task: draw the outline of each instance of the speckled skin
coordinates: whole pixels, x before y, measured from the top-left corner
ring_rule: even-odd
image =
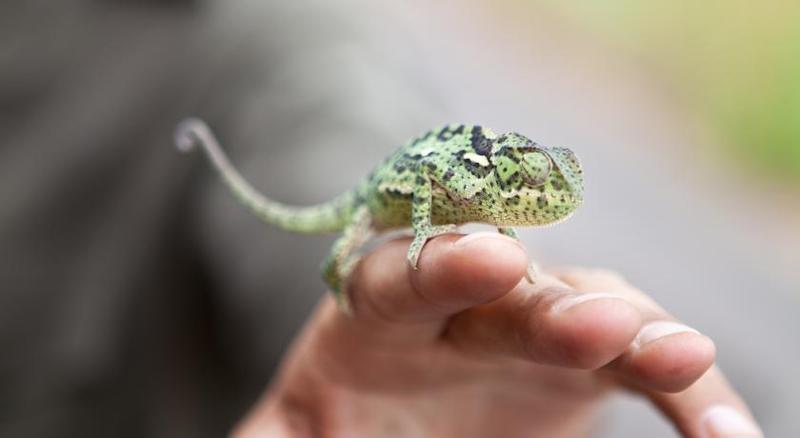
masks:
[[[454,230],[456,225],[477,222],[495,225],[501,233],[518,238],[513,226],[532,226],[550,224],[566,219],[583,201],[583,177],[579,161],[570,149],[543,147],[517,133],[497,135],[485,128],[475,125],[449,125],[431,130],[402,147],[382,163],[354,189],[325,204],[309,207],[290,207],[265,198],[246,183],[230,164],[207,126],[199,120],[190,119],[181,124],[176,133],[176,143],[183,151],[201,145],[236,197],[265,221],[287,230],[308,233],[342,231],[323,267],[323,276],[336,295],[340,308],[350,312],[344,281],[358,259],[354,252],[377,232],[389,229],[411,227],[415,236],[408,253],[409,264],[416,269],[419,256],[425,243],[434,236]],[[535,271],[529,270],[528,279],[533,282]]]

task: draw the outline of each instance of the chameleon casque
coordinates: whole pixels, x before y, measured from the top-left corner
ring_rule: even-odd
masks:
[[[518,239],[514,226],[535,226],[556,223],[567,219],[582,202],[584,184],[581,166],[575,154],[567,148],[542,146],[517,133],[497,135],[488,129],[477,125],[453,124],[434,129],[412,140],[392,154],[354,188],[323,204],[305,207],[293,207],[266,198],[245,181],[230,163],[207,125],[198,119],[187,119],[178,126],[175,140],[179,149],[185,152],[201,145],[235,196],[265,222],[289,231],[303,233],[342,232],[323,265],[323,278],[333,291],[340,308],[347,313],[351,312],[344,281],[359,259],[355,252],[378,231],[410,227],[415,235],[407,254],[408,263],[415,269],[424,244],[435,236],[454,231],[457,225],[474,222],[496,225],[499,233]],[[536,274],[532,264],[526,276],[532,283]]]

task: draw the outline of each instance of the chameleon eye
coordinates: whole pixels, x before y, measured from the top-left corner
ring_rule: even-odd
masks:
[[[525,183],[531,186],[539,186],[545,183],[552,170],[552,162],[548,155],[540,151],[532,151],[523,155],[522,166],[522,176]]]

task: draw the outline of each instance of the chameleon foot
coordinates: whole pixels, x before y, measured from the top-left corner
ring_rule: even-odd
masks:
[[[536,263],[532,261],[530,261],[526,270],[525,279],[531,284],[535,284],[535,280],[539,275],[539,269]],[[520,242],[519,236],[517,232],[514,228],[508,227],[498,227],[498,232],[502,234],[510,237]]]
[[[354,213],[352,221],[345,229],[341,237],[335,241],[330,253],[323,266],[323,278],[332,291],[338,306],[343,313],[351,316],[353,311],[346,288],[347,280],[360,258],[357,254],[354,254],[355,250],[365,243],[372,236],[371,219],[367,207],[362,206]]]
[[[338,307],[345,315],[352,316],[353,314],[349,292],[347,289],[347,280],[352,272],[355,268],[360,260],[360,256],[354,255],[349,257],[340,265],[329,262],[325,263],[323,267],[323,275],[326,282],[331,289]]]
[[[429,240],[439,235],[450,233],[457,229],[457,225],[435,225],[419,230],[415,230],[415,236],[409,248],[407,256],[407,261],[412,268],[416,270],[418,269],[418,261],[423,248],[428,241]]]
[[[525,278],[531,285],[536,284],[536,280],[539,276],[540,271],[536,263],[532,261],[530,261],[526,270]]]

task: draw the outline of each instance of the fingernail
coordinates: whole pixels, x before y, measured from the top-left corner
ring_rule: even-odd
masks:
[[[633,346],[636,348],[640,348],[646,344],[667,336],[678,333],[691,332],[691,333],[700,334],[697,330],[680,323],[671,321],[656,321],[648,324],[641,328],[633,342]]]
[[[729,406],[723,405],[714,405],[706,410],[702,417],[702,423],[706,438],[729,437],[763,437],[763,434],[757,425],[739,411]]]
[[[520,242],[507,236],[494,232],[486,231],[469,234],[457,240],[454,244],[454,246],[465,246],[469,244],[478,240],[487,239],[491,239],[497,241],[501,241],[513,243],[518,246],[522,247]]]
[[[624,299],[617,295],[605,293],[585,293],[587,294],[572,295],[564,297],[555,302],[551,310],[553,312],[563,312],[579,304],[589,301],[600,299],[606,299],[610,298],[625,301]]]

